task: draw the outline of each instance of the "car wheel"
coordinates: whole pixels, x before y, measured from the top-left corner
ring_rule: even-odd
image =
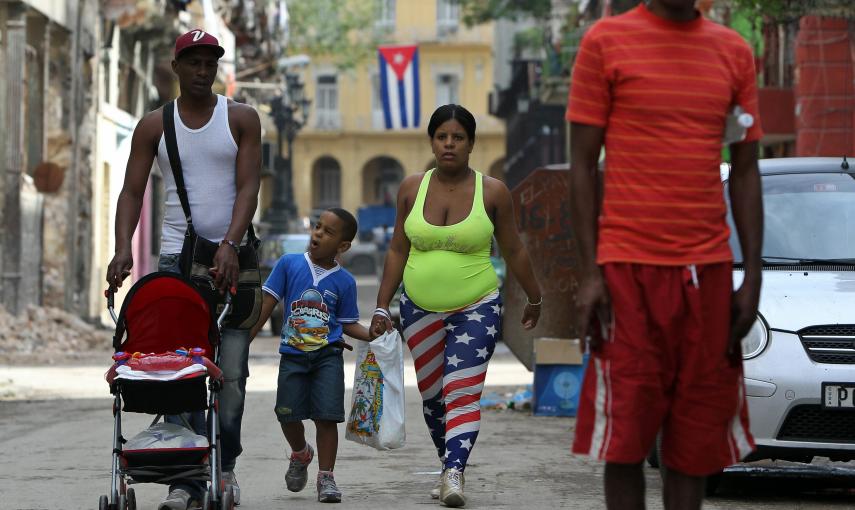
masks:
[[[714,496],[716,492],[720,485],[723,476],[722,472],[707,476],[706,481],[705,490],[705,494],[708,498]]]

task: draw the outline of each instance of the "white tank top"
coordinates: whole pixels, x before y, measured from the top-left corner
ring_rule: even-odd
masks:
[[[236,196],[236,159],[238,148],[229,128],[227,98],[217,94],[217,104],[209,121],[200,129],[190,129],[183,124],[176,105],[174,116],[176,136],[193,224],[198,235],[215,242],[224,239],[230,225]],[[187,224],[180,202],[166,149],[165,139],[162,135],[158,144],[157,161],[162,173],[165,190],[165,213],[162,227],[161,254],[180,254]]]

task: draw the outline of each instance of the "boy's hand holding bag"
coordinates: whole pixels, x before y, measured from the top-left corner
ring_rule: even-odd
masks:
[[[402,341],[396,329],[377,337],[373,342],[357,342],[356,347],[356,363],[350,415],[347,424],[345,438],[358,443],[365,444],[379,450],[396,449],[404,446],[406,437],[405,428],[405,414]]]

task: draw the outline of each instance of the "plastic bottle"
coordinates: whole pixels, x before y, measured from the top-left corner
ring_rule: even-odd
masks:
[[[746,112],[740,107],[736,106],[734,109],[733,114],[736,116],[738,124],[746,129],[752,127],[754,123],[754,117],[750,114]]]
[[[200,364],[204,362],[202,358],[205,354],[205,350],[199,347],[195,347],[191,349],[190,354],[194,363],[198,363]]]
[[[748,129],[754,125],[754,117],[740,106],[736,104],[732,109],[731,113],[727,115],[726,119],[725,130],[722,142],[725,145],[739,142],[745,139]]]

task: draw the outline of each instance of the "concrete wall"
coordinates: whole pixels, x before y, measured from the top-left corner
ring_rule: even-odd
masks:
[[[90,301],[88,305],[93,315],[98,316],[105,325],[110,321],[101,292],[105,285],[106,267],[115,250],[115,215],[118,198],[123,182],[130,149],[130,137],[138,119],[127,113],[109,104],[102,104],[97,119],[97,132],[95,162],[92,179],[94,200],[93,205],[93,258],[96,269],[90,281]],[[150,261],[138,250],[134,250],[135,263],[131,281],[135,278],[141,276],[150,270]],[[118,310],[130,285],[124,285],[117,295],[116,305]],[[148,227],[145,216],[141,215],[142,229]]]
[[[68,85],[77,77],[86,77],[86,70],[74,65],[71,33],[80,13],[81,26],[95,26],[92,17],[96,0],[74,1],[52,0],[44,1],[0,2],[0,28],[3,32],[2,53],[3,79],[0,88],[0,115],[3,127],[3,187],[2,240],[3,252],[14,254],[2,260],[3,286],[7,308],[19,311],[29,304],[67,305],[65,289],[80,293],[78,274],[70,269],[68,226],[77,224],[77,218],[68,216],[68,203],[89,195],[86,186],[70,188],[67,182],[58,192],[42,193],[33,185],[36,166],[44,162],[53,163],[63,169],[78,168],[87,152],[74,150],[75,130],[87,133],[86,126],[70,121],[75,111],[77,120],[84,119],[86,109],[92,105],[83,98],[74,103]],[[91,34],[87,31],[79,40],[81,49],[90,50]],[[86,249],[79,260],[88,261]],[[85,180],[86,172],[77,175]]]

